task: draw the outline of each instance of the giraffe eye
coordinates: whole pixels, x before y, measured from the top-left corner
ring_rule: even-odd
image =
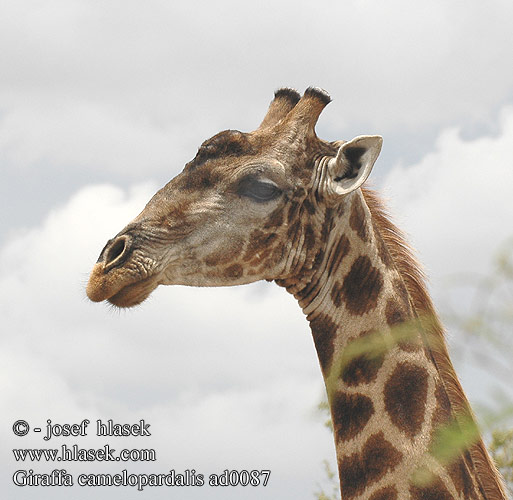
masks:
[[[239,183],[238,194],[248,197],[256,201],[261,203],[273,200],[274,199],[281,195],[282,191],[277,185],[270,181],[256,178],[251,176],[245,178]]]

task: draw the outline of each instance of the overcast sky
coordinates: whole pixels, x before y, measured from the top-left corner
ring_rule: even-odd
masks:
[[[84,289],[87,276],[103,245],[140,211],[153,192],[180,171],[203,140],[224,129],[252,130],[260,123],[275,89],[282,86],[327,88],[334,100],[321,115],[317,130],[321,137],[332,140],[379,132],[385,144],[370,181],[384,192],[399,225],[406,229],[428,271],[435,300],[442,297],[447,276],[455,272],[486,272],[497,247],[513,232],[513,33],[513,3],[508,0],[482,2],[340,1],[180,2],[158,1],[0,0],[0,194],[3,208],[0,218],[0,374],[2,469],[1,497],[17,499],[69,498],[70,492],[62,488],[15,488],[10,475],[20,467],[46,473],[62,464],[16,464],[11,448],[77,444],[90,449],[107,443],[92,436],[44,442],[36,433],[17,439],[10,428],[20,418],[43,428],[48,418],[60,423],[112,418],[121,423],[134,423],[143,418],[151,424],[152,436],[110,442],[113,447],[156,448],[155,464],[127,463],[130,473],[193,469],[206,474],[232,469],[272,469],[270,485],[254,489],[158,488],[143,492],[144,498],[216,499],[279,498],[310,499],[323,478],[322,459],[334,457],[332,440],[315,409],[323,394],[323,384],[308,326],[293,298],[272,283],[227,289],[158,288],[147,303],[126,313],[86,301]],[[486,400],[492,382],[467,360],[456,365],[473,402]],[[142,498],[130,488],[96,490],[75,487],[72,498]],[[120,465],[64,464],[73,473],[120,471]]]

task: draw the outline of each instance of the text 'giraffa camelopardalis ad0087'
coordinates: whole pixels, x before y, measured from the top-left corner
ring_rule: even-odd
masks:
[[[327,142],[316,137],[315,124],[331,97],[324,91],[309,87],[302,97],[293,89],[278,89],[260,128],[248,134],[233,130],[223,131],[203,143],[194,159],[185,166],[185,170],[154,195],[142,212],[106,245],[91,273],[86,293],[93,302],[106,300],[118,307],[131,307],[143,301],[158,285],[227,286],[271,279],[294,295],[309,321],[325,382],[332,416],[342,498],[379,500],[410,499],[506,499],[503,486],[477,431],[472,414],[449,359],[442,329],[425,286],[423,275],[398,229],[390,222],[377,195],[362,187],[380,153],[382,141],[380,136],[359,136],[350,141]],[[454,445],[447,447],[448,435]]]

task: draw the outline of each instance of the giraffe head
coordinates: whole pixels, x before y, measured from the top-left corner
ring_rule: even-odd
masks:
[[[328,229],[318,223],[366,180],[380,151],[382,140],[379,136],[360,136],[350,141],[325,142],[315,135],[315,125],[322,110],[330,101],[328,94],[320,89],[309,88],[302,97],[292,89],[278,89],[260,128],[250,133],[229,130],[221,132],[202,144],[195,158],[187,164],[182,172],[154,195],[140,214],[112,239],[108,241],[92,271],[87,288],[88,297],[94,301],[107,300],[118,307],[130,307],[143,301],[160,284],[176,284],[198,286],[223,286],[243,284],[260,280],[286,279],[303,269],[312,268]]]

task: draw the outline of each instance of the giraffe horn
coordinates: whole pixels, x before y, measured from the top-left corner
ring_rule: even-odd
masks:
[[[271,102],[267,113],[259,127],[261,129],[272,127],[285,117],[291,111],[301,98],[300,94],[295,89],[289,88],[280,88],[275,93],[274,99]]]
[[[320,115],[325,106],[331,102],[331,98],[326,91],[317,87],[309,87],[304,94],[295,107],[291,110],[287,116],[286,121],[293,128],[307,134],[314,134],[315,126]]]

